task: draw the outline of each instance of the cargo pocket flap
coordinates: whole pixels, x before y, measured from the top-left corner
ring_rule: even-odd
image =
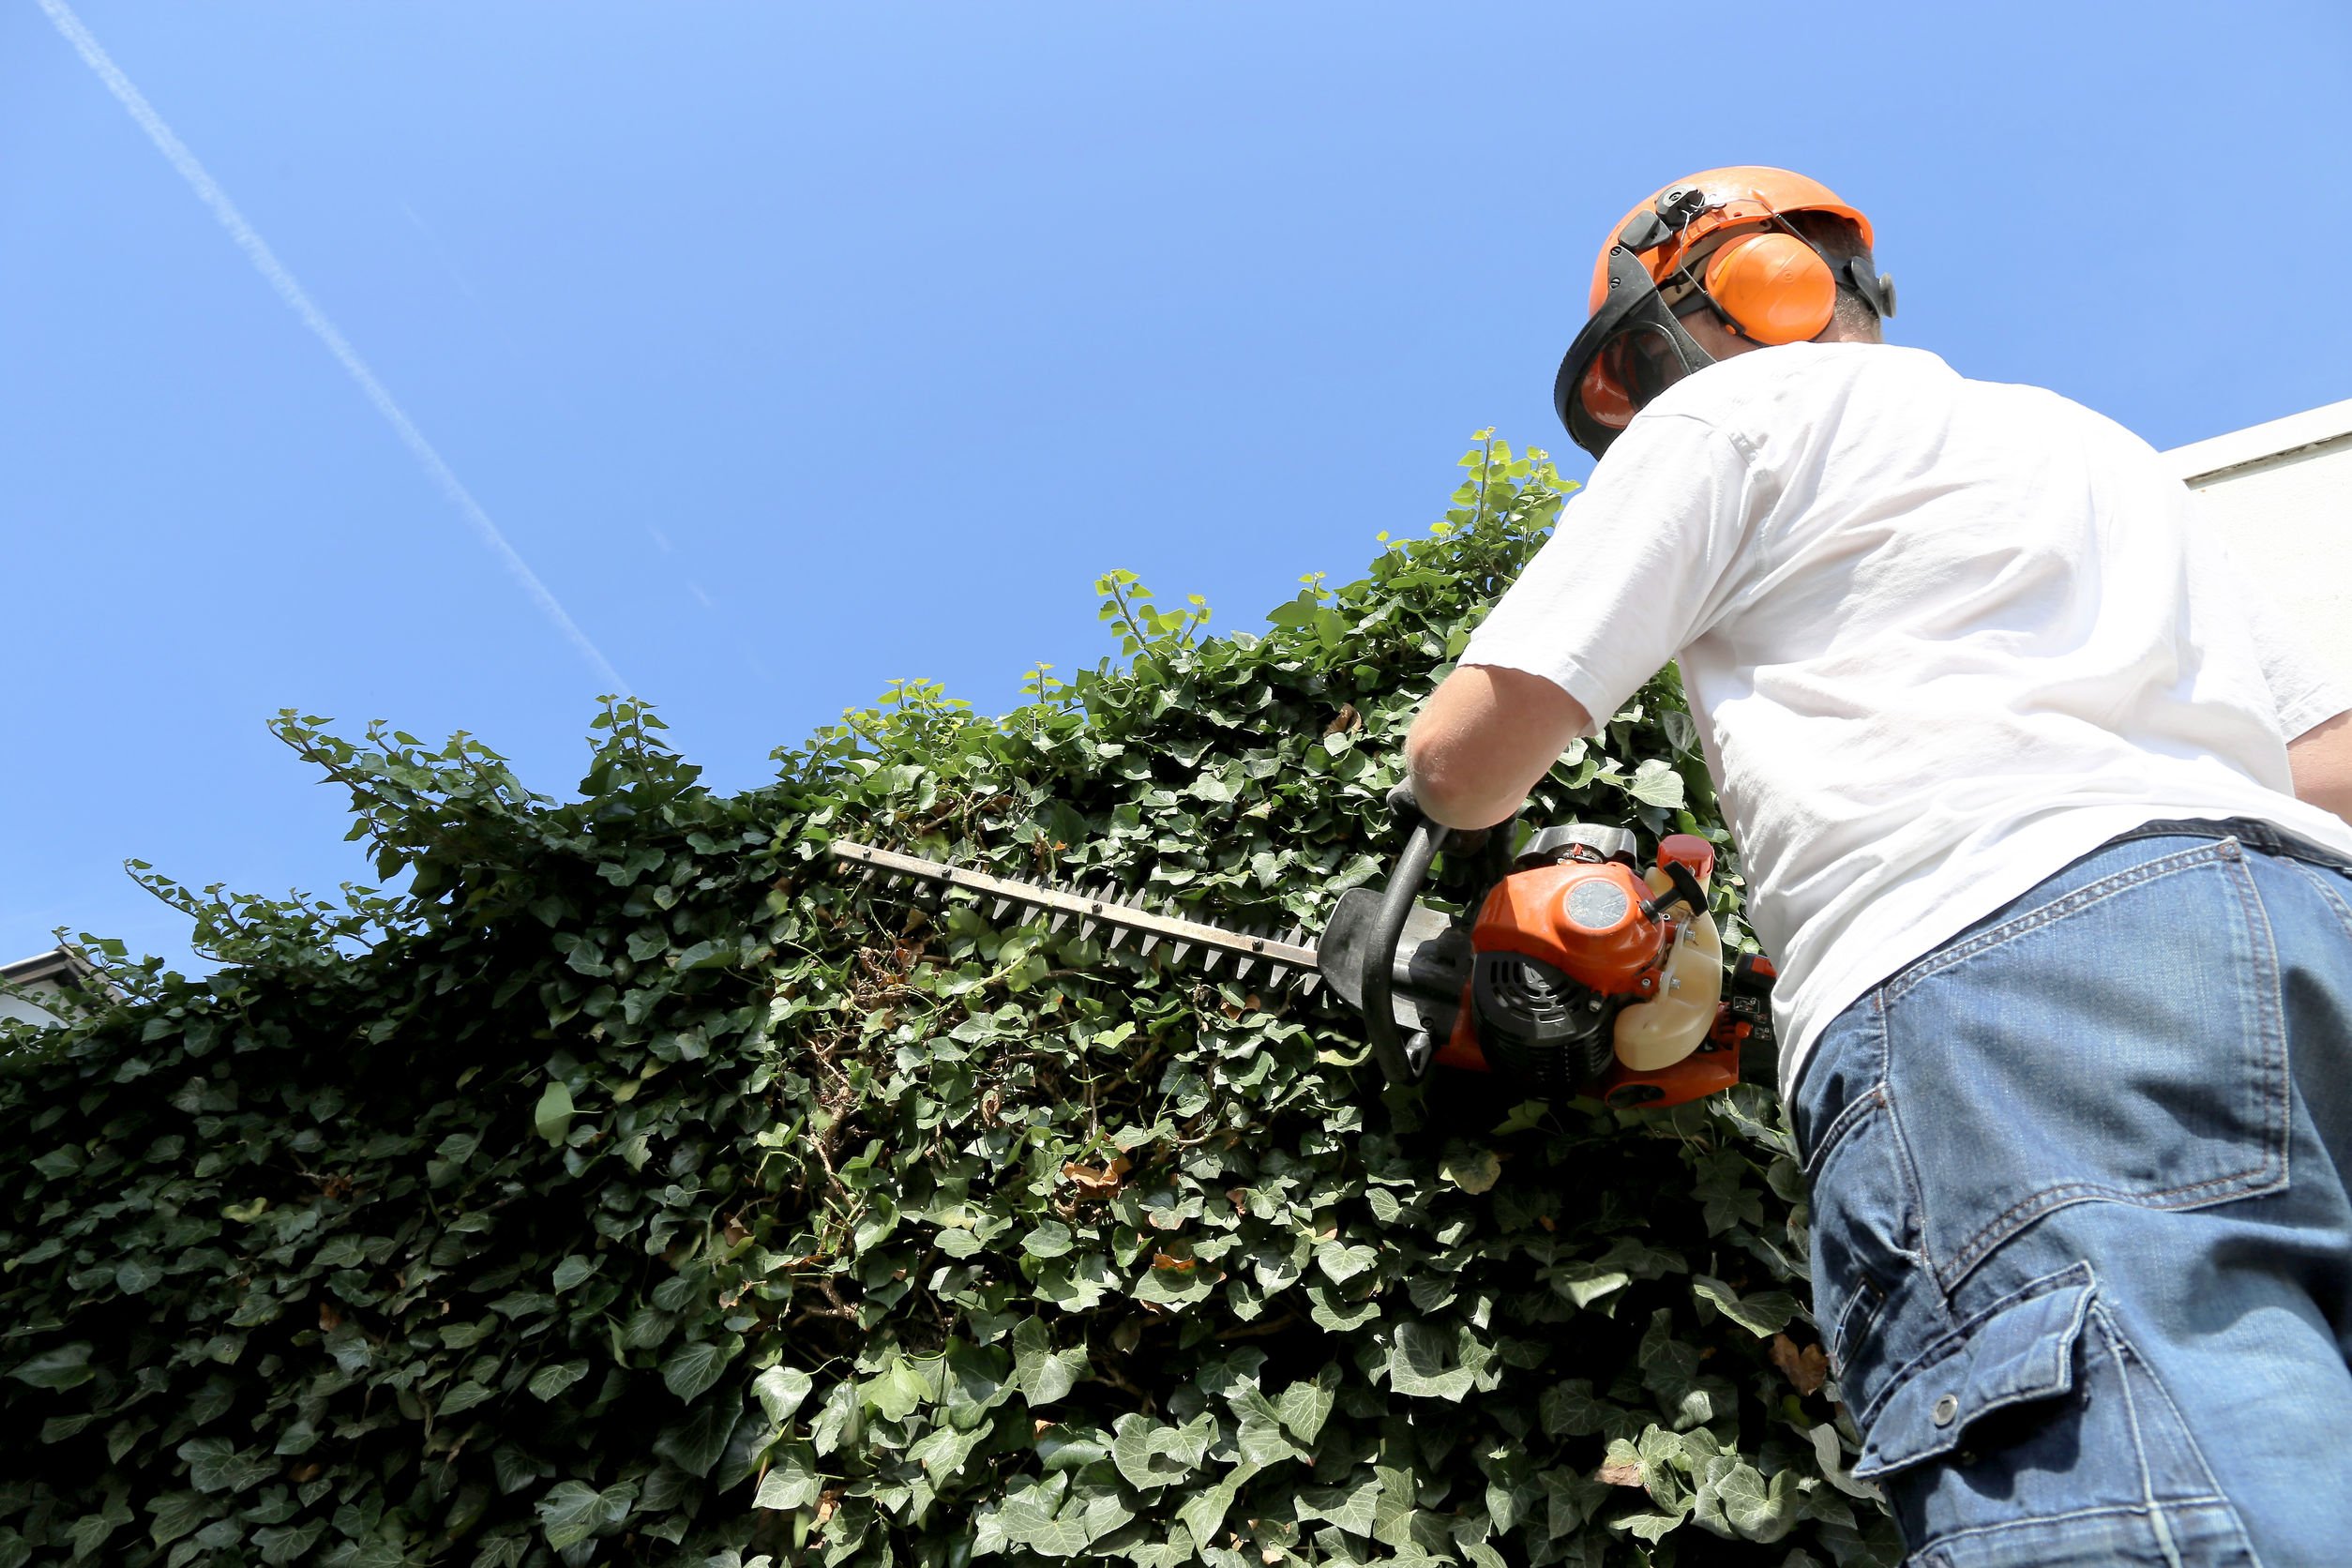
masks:
[[[1952,1450],[1972,1424],[1994,1410],[2066,1393],[2073,1386],[2075,1348],[2095,1286],[2088,1265],[2079,1264],[2033,1283],[1962,1328],[1919,1360],[1891,1390],[1871,1424],[1853,1475],[1865,1479],[1888,1473]]]

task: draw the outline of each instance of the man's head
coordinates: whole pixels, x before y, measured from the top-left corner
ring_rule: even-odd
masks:
[[[1671,383],[1717,359],[1756,347],[1800,341],[1878,341],[1878,317],[1892,313],[1892,287],[1877,276],[1871,257],[1872,233],[1867,219],[1820,184],[1788,171],[1752,166],[1710,170],[1675,183],[1634,208],[1611,232],[1594,266],[1591,320],[1563,362],[1555,388],[1556,408],[1576,442],[1598,456],[1648,400]]]

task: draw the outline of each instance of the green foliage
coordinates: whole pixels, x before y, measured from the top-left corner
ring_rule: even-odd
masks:
[[[578,800],[535,796],[478,741],[431,747],[377,726],[355,743],[291,713],[277,732],[348,791],[386,894],[352,888],[341,904],[159,892],[188,908],[223,968],[199,981],[122,962],[69,1030],[15,1037],[0,1098],[0,1563],[458,1565],[1004,1562],[1541,1564],[1885,1561],[1892,1543],[1868,1487],[1854,1483],[1801,1309],[1803,1210],[1772,1096],[1758,1084],[1665,1114],[1525,1102],[1482,1078],[1385,1092],[1344,1006],[1202,975],[1036,922],[912,904],[830,872],[823,847],[841,833],[1023,877],[1105,883],[1227,924],[1316,927],[1340,890],[1380,875],[1395,837],[1382,806],[1413,703],[1559,515],[1564,490],[1547,461],[1485,437],[1432,538],[1389,542],[1360,582],[1308,580],[1262,635],[1202,636],[1203,608],[1162,611],[1126,573],[1101,585],[1128,657],[1059,681],[1038,667],[1027,706],[991,720],[917,680],[785,753],[773,787],[730,799],[705,792],[637,703],[607,705]],[[1669,672],[1552,772],[1530,814],[1721,834]]]

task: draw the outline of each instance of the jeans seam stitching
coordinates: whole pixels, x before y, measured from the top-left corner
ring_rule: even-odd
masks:
[[[2157,1210],[2200,1204],[2209,1188],[2217,1199],[2267,1175],[2265,1164],[2199,1183],[2151,1191],[2126,1191],[2089,1182],[2068,1183],[2045,1188],[2014,1204],[1980,1229],[1955,1254],[1950,1268],[1934,1270],[1939,1285],[1950,1289],[2026,1223],[2056,1209],[2090,1201],[2111,1201]],[[2277,1178],[2248,1190],[2275,1190]]]
[[[2155,1500],[2150,1478],[2146,1494],[2150,1510],[2158,1513],[2192,1502],[2203,1503],[2208,1496],[2224,1511],[2237,1533],[2238,1544],[2252,1558],[2254,1546],[2234,1501],[2222,1489],[2194,1429],[2161,1377],[2124,1334],[2104,1303],[2093,1302],[2092,1312],[2100,1319],[2111,1355],[2116,1356],[2135,1440],[2141,1446],[2143,1470],[2146,1474],[2145,1446],[2139,1432],[2138,1403],[2130,1391],[2129,1366],[2136,1362],[2154,1395],[2170,1414],[2180,1442],[2197,1466],[2208,1493],[2192,1500]],[[2154,1525],[2161,1531],[2164,1529],[2159,1518]]]
[[[1830,1154],[1863,1119],[1868,1112],[1884,1103],[1887,1092],[1882,1081],[1875,1084],[1864,1093],[1856,1097],[1842,1108],[1824,1132],[1821,1143],[1806,1159],[1802,1173],[1809,1183]]]
[[[1924,1552],[1939,1553],[1946,1545],[1972,1538],[2049,1525],[2110,1516],[2141,1517],[2151,1512],[2145,1503],[2133,1505],[2112,1504],[1971,1526],[1941,1534]],[[2210,1494],[2167,1500],[2155,1506],[2159,1511],[2173,1512],[2217,1508],[2230,1515],[2231,1523],[2242,1526],[2235,1517],[2235,1510],[2226,1495],[2217,1491]]]
[[[2141,1502],[2158,1546],[2172,1568],[2182,1568],[2171,1532],[2161,1518],[2138,1405],[2132,1384],[2132,1361],[2109,1315],[2094,1303],[2090,1324],[2103,1339],[2107,1355],[2113,1360],[2139,1480]]]
[[[2143,884],[2214,860],[2237,859],[2235,840],[2225,839],[2130,867],[2073,891],[1935,955],[1934,958],[1903,973],[1884,987],[1884,1002],[1891,1004],[1927,978],[1957,963]]]
[[[1884,1311],[1890,1297],[1877,1287],[1865,1274],[1860,1279],[1856,1292],[1840,1317],[1836,1325],[1837,1340],[1833,1347],[1835,1370],[1842,1379],[1845,1366],[1850,1364],[1852,1349],[1862,1337],[1869,1333]],[[1847,1331],[1854,1313],[1867,1300],[1870,1308],[1860,1324]]]
[[[2259,988],[2262,1013],[2260,1037],[2264,1067],[2259,1112],[2269,1117],[2263,1127],[2269,1167],[2276,1173],[2262,1190],[2276,1191],[2288,1184],[2291,1134],[2289,1067],[2285,1020],[2284,976],[2275,931],[2254,879],[2253,867],[2240,859],[2236,883],[2246,916],[2250,942],[2259,941],[2261,950],[2254,955],[2257,972],[2267,971],[2269,984]]]

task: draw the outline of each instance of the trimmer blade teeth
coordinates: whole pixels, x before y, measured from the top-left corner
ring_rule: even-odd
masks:
[[[1148,956],[1162,940],[1157,933],[1147,932],[1142,935],[1137,950],[1138,956]],[[1146,907],[1140,891],[1128,896],[1123,901],[1127,907],[1141,910]]]
[[[1300,980],[1297,995],[1302,999],[1309,998],[1322,982],[1322,976],[1318,972],[1306,972]]]
[[[1171,964],[1182,965],[1191,949],[1191,943],[1179,942],[1173,944],[1169,950],[1169,960]]]
[[[1016,900],[1008,897],[998,897],[990,910],[989,919],[992,924],[1001,921],[1006,911],[1014,907]]]

